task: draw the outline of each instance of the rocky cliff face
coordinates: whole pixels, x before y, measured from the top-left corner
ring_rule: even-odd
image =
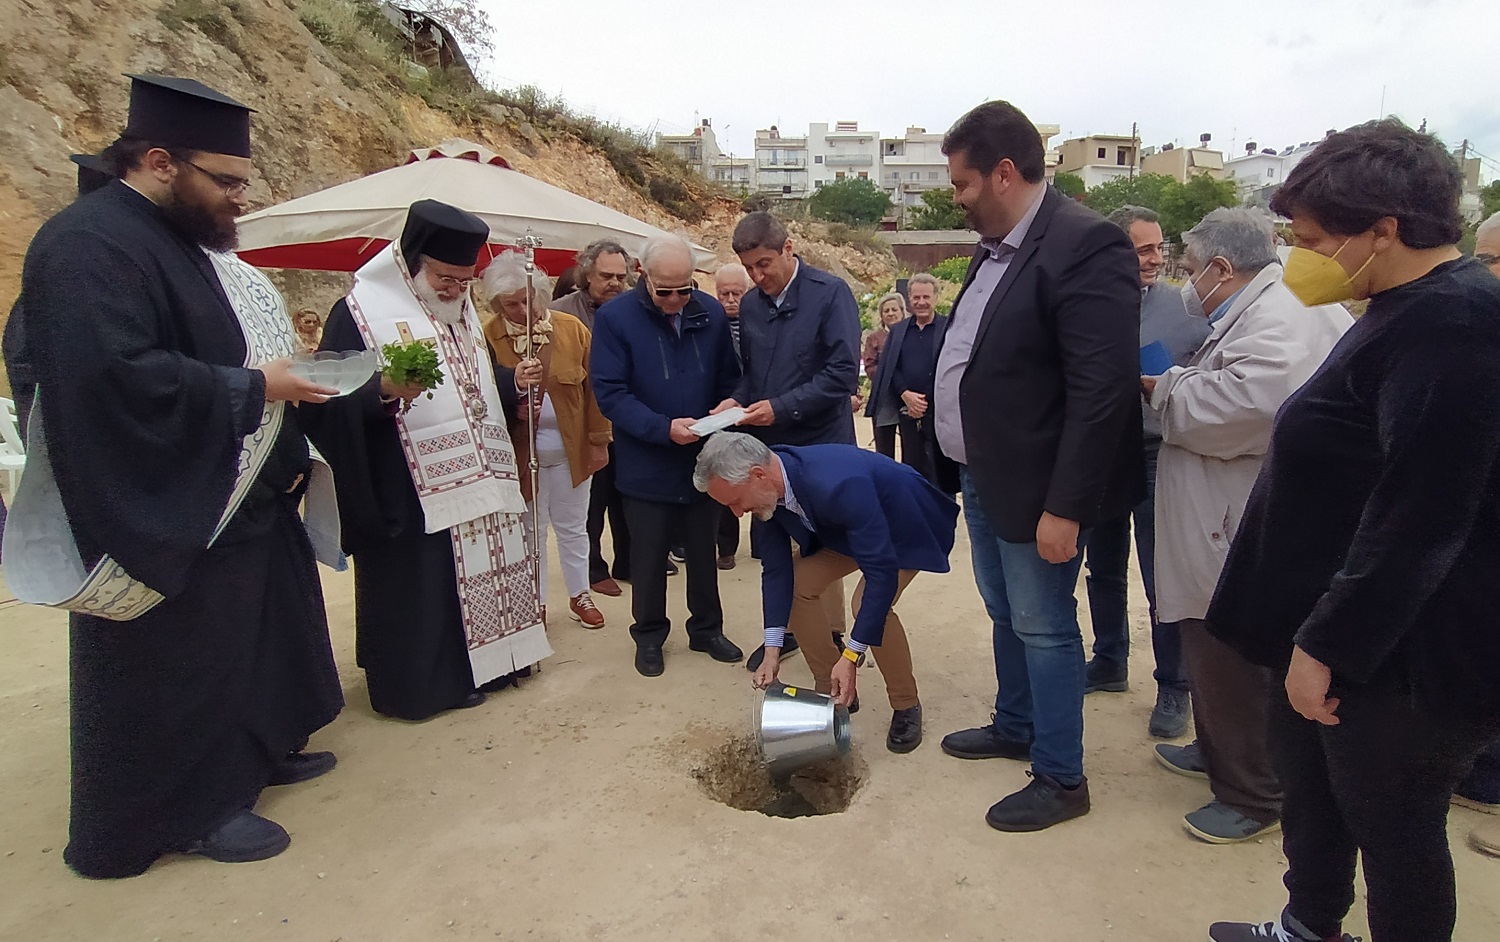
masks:
[[[728,258],[728,235],[739,206],[704,189],[690,194],[698,221],[689,225],[649,197],[650,187],[625,182],[605,156],[565,133],[533,126],[519,111],[477,100],[439,111],[392,74],[408,65],[377,61],[386,51],[364,33],[353,13],[370,10],[369,0],[0,0],[0,157],[0,319],[18,292],[21,262],[35,228],[74,198],[76,177],[69,153],[99,150],[113,140],[125,123],[129,83],[122,73],[155,72],[191,76],[255,108],[253,208],[269,205],[398,164],[410,149],[458,136],[486,144],[518,170],[669,230],[681,230]],[[812,242],[804,247],[810,258],[861,284],[888,278],[890,258]],[[325,307],[347,287],[346,276],[285,273],[279,277],[291,306]]]

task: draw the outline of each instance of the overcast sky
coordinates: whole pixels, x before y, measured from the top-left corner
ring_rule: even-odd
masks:
[[[1064,139],[1090,133],[1125,133],[1138,121],[1143,144],[1188,143],[1207,133],[1225,154],[1242,153],[1246,142],[1279,149],[1379,116],[1382,107],[1416,127],[1421,121],[1455,148],[1463,138],[1488,159],[1484,179],[1500,178],[1500,80],[1494,0],[1246,0],[1236,3],[1172,0],[1136,3],[1077,0],[1053,5],[943,0],[809,0],[784,4],[595,0],[528,5],[484,0],[496,25],[497,49],[487,74],[501,85],[534,84],[604,118],[668,133],[687,133],[696,115],[711,118],[722,147],[748,156],[754,130],[777,123],[784,133],[804,133],[809,122],[853,120],[886,136],[899,136],[908,124],[943,131],[964,111],[987,98],[1008,98],[1036,122],[1059,124]]]

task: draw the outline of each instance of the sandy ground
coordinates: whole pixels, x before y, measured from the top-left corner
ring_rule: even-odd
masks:
[[[853,720],[856,749],[868,767],[866,783],[846,813],[788,820],[730,809],[703,794],[691,772],[713,749],[750,730],[753,699],[747,671],[688,651],[680,628],[668,642],[666,675],[643,679],[633,669],[627,599],[599,599],[610,625],[592,633],[567,620],[560,587],[551,598],[553,657],[537,678],[474,709],[411,725],[373,716],[353,656],[352,580],[324,571],[330,620],[349,707],[312,745],[338,753],[339,768],[315,782],[268,790],[258,808],[292,832],[292,848],[272,861],[234,866],[174,856],[131,881],[90,882],[72,875],[63,864],[68,794],[66,634],[63,615],[8,602],[0,605],[0,919],[0,940],[442,940],[750,940],[789,935],[838,940],[1200,940],[1214,918],[1271,918],[1283,903],[1279,839],[1219,848],[1188,839],[1179,819],[1208,799],[1207,784],[1165,773],[1152,761],[1145,725],[1154,692],[1138,583],[1131,693],[1091,696],[1085,709],[1093,814],[1042,833],[1016,836],[993,831],[982,821],[987,806],[1027,782],[1020,763],[955,761],[937,749],[942,734],[987,720],[995,689],[988,635],[961,528],[954,573],[917,578],[900,604],[912,641],[928,726],[926,742],[907,757],[884,750],[887,711],[877,670],[860,671],[864,708]],[[1462,841],[1482,815],[1456,808],[1450,819],[1461,905],[1457,939],[1478,942],[1500,936],[1500,862],[1470,853]],[[742,552],[738,568],[720,578],[729,635],[749,652],[759,637],[758,567]],[[681,577],[670,580],[675,620],[683,618]],[[805,663],[796,656],[785,667],[785,678],[806,680]],[[1347,929],[1365,934],[1362,895]]]

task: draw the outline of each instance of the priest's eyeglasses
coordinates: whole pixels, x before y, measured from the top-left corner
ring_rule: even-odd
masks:
[[[179,162],[191,167],[212,180],[228,197],[233,198],[244,194],[250,185],[251,181],[240,177],[212,172],[188,160],[181,158],[176,158]]]
[[[432,274],[432,276],[437,282],[439,287],[444,288],[457,288],[465,290],[481,279],[475,278],[457,278],[452,276]]]

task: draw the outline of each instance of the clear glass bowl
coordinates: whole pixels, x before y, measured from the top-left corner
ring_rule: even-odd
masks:
[[[314,353],[299,353],[293,357],[290,369],[293,374],[328,387],[337,388],[339,396],[347,395],[363,386],[380,366],[379,352],[369,350],[355,351],[321,351]]]

